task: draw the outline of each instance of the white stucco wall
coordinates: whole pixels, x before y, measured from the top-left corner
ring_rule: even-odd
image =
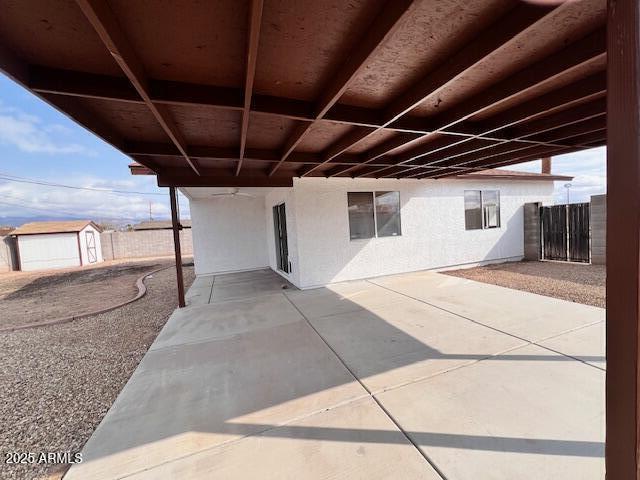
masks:
[[[355,179],[323,179],[303,178],[294,180],[292,199],[294,204],[296,245],[299,275],[295,280],[297,286],[304,288],[340,281],[434,268],[503,259],[516,259],[523,257],[523,203],[537,201],[553,203],[553,183],[534,181],[489,181],[448,180],[430,181]],[[350,241],[347,207],[347,191],[400,191],[402,236]],[[501,225],[500,229],[464,230],[464,190],[499,190],[501,199]]]
[[[263,268],[269,266],[265,222],[265,198],[261,196],[252,197],[237,195],[231,195],[202,199],[190,199],[195,270],[198,275]]]
[[[265,215],[267,235],[267,249],[270,267],[293,283],[294,285],[298,285],[300,280],[300,262],[298,253],[297,230],[296,220],[297,216],[296,212],[295,191],[291,188],[276,188],[268,192],[265,198],[266,215]],[[290,263],[291,271],[287,274],[277,269],[275,239],[273,216],[272,206],[285,203],[287,229],[288,259]]]
[[[23,235],[18,236],[18,241],[20,261],[20,270],[25,271],[71,267],[80,265],[77,233],[71,233],[47,234]]]
[[[103,262],[103,256],[102,252],[101,243],[100,232],[95,228],[91,225],[89,225],[79,232],[80,248],[82,259],[82,265],[89,265],[97,263]],[[86,232],[93,232],[95,240],[96,252],[96,262],[90,262],[89,259],[88,253],[86,236]]]

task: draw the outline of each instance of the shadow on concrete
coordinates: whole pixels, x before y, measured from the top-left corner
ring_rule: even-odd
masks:
[[[228,440],[229,435],[241,437],[254,435],[348,442],[407,443],[405,434],[396,431],[284,426],[275,428],[294,418],[370,395],[371,391],[366,385],[366,378],[425,361],[453,361],[446,369],[480,360],[505,361],[575,362],[574,358],[552,352],[547,355],[527,355],[499,354],[501,350],[478,353],[446,353],[412,336],[365,307],[327,288],[294,292],[301,295],[324,295],[323,303],[339,313],[354,312],[362,317],[341,320],[345,329],[340,334],[353,341],[352,351],[367,352],[369,360],[358,365],[318,334],[313,325],[323,318],[306,320],[295,300],[273,292],[271,280],[260,274],[258,280],[269,287],[262,297],[245,284],[257,281],[255,275],[244,282],[241,274],[213,283],[213,291],[224,286],[228,300],[184,309],[180,327],[188,330],[192,322],[219,328],[212,336],[200,335],[195,340],[149,351],[86,447],[85,458],[87,462],[188,433],[201,432],[225,436],[209,444],[179,453],[168,450],[163,462],[206,450],[213,449]],[[604,442],[466,435],[451,433],[405,432],[416,445],[465,449],[583,457],[604,457]],[[370,301],[385,303],[385,289],[369,284],[373,294]],[[425,313],[431,307],[435,316],[451,316],[451,321],[474,323],[454,315],[426,305]],[[291,413],[277,410],[285,404],[294,409]],[[386,306],[392,308],[397,299],[393,294]],[[426,318],[418,327],[429,328],[430,319]],[[598,356],[583,356],[588,360],[603,360]],[[510,336],[491,329],[491,335]],[[268,423],[260,422],[267,411]],[[250,415],[251,421],[245,423],[244,415]],[[272,272],[280,284],[283,279]],[[315,396],[333,391],[325,397]],[[344,387],[343,394],[334,393]],[[475,324],[476,329],[488,328]]]

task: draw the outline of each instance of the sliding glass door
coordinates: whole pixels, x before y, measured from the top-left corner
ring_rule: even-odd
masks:
[[[285,273],[289,273],[288,250],[287,241],[286,214],[285,203],[273,207],[274,232],[275,236],[276,260],[277,268]]]

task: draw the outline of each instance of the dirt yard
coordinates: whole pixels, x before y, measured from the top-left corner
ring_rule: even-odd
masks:
[[[137,294],[136,279],[145,273],[164,266],[171,265],[171,261],[167,259],[156,259],[143,261],[111,264],[96,267],[81,269],[77,268],[59,271],[33,272],[15,272],[0,275],[0,303],[2,307],[2,314],[0,318],[0,329],[88,313],[131,299]]]
[[[5,465],[5,454],[12,452],[79,452],[107,411],[177,304],[175,270],[168,267],[145,280],[148,290],[144,297],[121,308],[68,323],[0,334],[0,452],[1,456],[0,479],[47,479],[60,477],[61,467],[53,465]],[[70,276],[59,283],[48,277],[51,293],[35,278],[36,286],[28,287],[28,283],[13,289],[25,291],[25,298],[40,298],[40,308],[45,308],[47,301],[54,299],[57,286],[62,286],[64,292],[71,281],[87,292],[96,291],[88,278],[92,278],[108,290],[119,282],[125,283],[131,288],[133,278],[149,266],[131,268],[117,271],[125,273],[113,274],[87,271],[88,276]],[[185,267],[185,285],[190,286],[194,278],[193,267]],[[4,315],[6,301],[4,297],[0,303]],[[5,284],[3,295],[11,295]],[[32,308],[35,303],[26,303]],[[98,304],[104,300],[94,300]]]
[[[523,261],[489,265],[480,267],[442,272],[446,274],[529,292],[584,304],[605,308],[605,290],[606,274],[604,265],[594,265],[560,262],[549,262]]]

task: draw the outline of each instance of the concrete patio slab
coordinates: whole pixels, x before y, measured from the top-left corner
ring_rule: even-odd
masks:
[[[227,338],[244,333],[300,321],[302,317],[289,301],[281,294],[261,296],[257,298],[227,301],[209,305],[195,306],[188,309],[177,309],[171,316],[150,349],[155,350],[188,343]]]
[[[457,316],[405,297],[402,301],[378,308],[373,312],[363,309],[354,312],[310,319],[313,325],[355,374],[371,391],[375,392],[423,378],[526,344],[523,340],[492,330]]]
[[[64,479],[143,478],[294,478],[423,478],[455,480],[476,478],[529,480],[569,478],[603,479],[604,371],[597,367],[602,339],[602,325],[584,326],[587,319],[599,318],[601,311],[570,303],[432,273],[426,273],[339,284],[308,291],[278,288],[283,279],[272,272],[258,271],[206,279],[190,289],[191,306],[176,310],[83,450],[84,463],[74,465]],[[527,339],[548,338],[537,346]]]
[[[211,302],[217,302],[243,298],[252,298],[267,294],[279,293],[284,289],[297,289],[294,286],[278,275],[272,272],[270,277],[253,280],[237,281],[230,283],[221,282],[216,284],[211,298]]]
[[[606,325],[604,321],[599,323],[569,332],[541,342],[539,344],[566,355],[574,357],[599,368],[606,369],[605,346],[605,335]]]
[[[83,463],[72,467],[66,479],[117,478],[251,434],[261,432],[263,424],[276,425],[361,397],[366,393],[306,322],[298,321],[270,327],[250,329],[233,335],[195,343],[178,344],[149,351],[83,450]],[[230,331],[240,323],[234,318],[228,321]],[[218,305],[207,306],[214,311]],[[220,332],[226,327],[217,327]]]
[[[204,305],[209,303],[211,295],[212,286],[199,286],[201,287],[192,286],[185,295],[185,303],[190,306],[200,305]]]
[[[604,372],[580,362],[533,345],[529,345],[500,356],[381,394],[377,397],[405,431],[448,480],[505,479],[521,479],[552,480],[563,479],[600,480],[604,478]]]
[[[384,305],[389,305],[395,302],[407,300],[406,296],[385,289],[366,281],[355,281],[329,285],[324,287],[300,291],[285,291],[286,295],[308,319],[367,309],[371,310]]]
[[[532,341],[542,340],[576,328],[604,320],[605,313],[604,309],[575,303],[502,287],[439,274],[435,272],[416,272],[416,273],[371,279],[372,283],[409,296],[507,333]]]
[[[236,283],[248,282],[278,278],[282,281],[282,277],[269,268],[264,269],[255,270],[223,274],[216,275],[216,283],[218,286]]]
[[[207,275],[205,276],[197,276],[195,280],[193,282],[191,286],[191,288],[200,288],[202,287],[211,289],[212,286],[214,281],[215,277],[214,275]]]
[[[270,429],[260,434],[168,463],[130,477],[135,480],[166,478],[177,478],[185,480],[208,478],[232,479],[297,480],[304,478],[324,479],[351,478],[365,478],[370,480],[407,479],[442,480],[439,476],[371,398],[365,398],[290,423],[285,426]]]

